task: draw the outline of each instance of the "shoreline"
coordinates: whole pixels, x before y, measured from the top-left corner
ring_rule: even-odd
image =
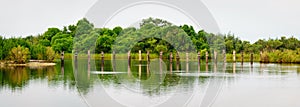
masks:
[[[282,58],[280,59],[282,60],[272,60],[273,57],[269,57],[268,60],[261,60],[261,58],[260,54],[256,53],[254,53],[253,56],[253,62],[268,63],[287,64],[291,63],[292,64],[300,64],[300,60],[298,56],[296,59],[296,60],[287,61],[283,61]],[[226,62],[242,62],[242,56],[240,53],[236,54],[236,61],[233,60],[233,54],[227,53],[226,56]],[[189,54],[189,60],[192,61],[197,61],[198,59],[198,57],[196,53],[192,54]],[[128,58],[127,54],[118,54],[120,55],[116,55],[116,59],[128,60],[126,59]],[[113,58],[113,55],[110,53],[105,53],[103,58],[105,59],[103,60],[109,60]],[[251,62],[250,57],[251,57],[249,53],[245,53],[244,56],[244,60],[243,62]],[[91,56],[93,59],[97,59],[101,60],[102,56],[102,55],[98,53],[96,54],[91,54]],[[64,57],[66,59],[73,59],[74,55],[71,53],[66,53]],[[131,57],[133,60],[136,59],[138,60],[139,58],[139,54],[137,53],[131,53]],[[78,59],[87,59],[89,55],[85,54],[80,54],[79,56],[78,54]],[[150,58],[159,58],[159,55],[157,54],[150,54]],[[142,60],[146,60],[147,58],[147,54],[143,53],[140,55],[142,56]],[[165,54],[163,55],[163,59],[169,59],[169,56]],[[220,61],[224,58],[220,55],[219,54],[218,58]],[[205,60],[205,56],[203,55],[201,55],[201,60]],[[173,58],[172,58],[175,62],[176,58],[173,53]],[[209,59],[210,61],[212,56],[210,53]],[[185,61],[185,57],[184,59],[180,59],[181,61]],[[275,58],[280,57],[282,56],[275,56],[277,57]],[[183,54],[184,56],[186,55],[184,54]]]
[[[57,64],[53,62],[30,62],[23,64],[17,64],[7,63],[9,64],[2,62],[0,64],[2,66],[7,66],[22,67],[41,67],[54,66]]]

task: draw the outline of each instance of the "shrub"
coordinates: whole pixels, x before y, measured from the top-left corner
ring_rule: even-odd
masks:
[[[28,62],[28,61],[30,58],[30,53],[28,48],[22,47],[20,45],[17,47],[15,47],[11,50],[9,56],[10,54],[10,58],[13,62],[14,60],[14,63],[21,64]]]
[[[47,61],[48,61],[52,62],[55,58],[56,55],[54,50],[50,47],[47,47],[46,49],[46,53]]]

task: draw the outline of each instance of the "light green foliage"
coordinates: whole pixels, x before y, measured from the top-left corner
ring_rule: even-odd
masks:
[[[159,51],[166,52],[167,51],[167,47],[164,45],[157,45],[155,48],[156,51],[161,52]]]
[[[76,36],[79,35],[79,36],[85,34],[89,34],[91,31],[91,29],[92,31],[94,27],[93,24],[91,24],[86,18],[82,18],[84,19],[79,20],[77,24],[76,35]]]
[[[93,52],[95,48],[97,37],[100,35],[97,33],[97,29],[94,29],[93,24],[91,24],[88,20],[84,18],[84,19],[78,21],[77,26],[76,33],[74,39],[75,43],[74,46],[74,51],[78,51],[80,53],[85,53],[89,50],[91,50]]]
[[[46,57],[47,61],[52,62],[55,58],[56,55],[54,50],[50,47],[47,47],[46,50]]]
[[[14,62],[19,64],[26,63],[30,58],[30,53],[28,48],[22,47],[20,45],[17,47],[12,48],[12,50],[10,52],[10,60],[14,61]]]
[[[300,61],[300,56],[299,52],[296,52],[299,50],[282,50],[284,51],[278,50],[274,50],[276,51],[268,52],[264,52],[262,56],[262,62],[267,62],[282,63],[299,63]]]

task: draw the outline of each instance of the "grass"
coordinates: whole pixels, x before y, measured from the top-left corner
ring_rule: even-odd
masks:
[[[274,63],[300,63],[300,51],[299,49],[294,51],[292,50],[283,50],[285,51],[276,50],[272,52],[264,52],[262,55],[262,62],[271,63],[269,62]]]

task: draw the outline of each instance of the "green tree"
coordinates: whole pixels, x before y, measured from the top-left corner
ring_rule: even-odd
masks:
[[[300,42],[297,38],[293,37],[290,37],[292,38],[288,38],[284,43],[283,41],[284,45],[283,43],[285,49],[297,50],[295,49],[300,48]]]
[[[97,37],[99,36],[98,29],[94,29],[94,25],[91,23],[85,18],[79,20],[76,26],[76,35],[74,37],[75,44],[74,45],[74,51],[76,51],[80,53],[86,53],[88,49],[89,50],[92,52],[94,52],[96,44]]]
[[[77,22],[76,32],[76,36],[80,36],[84,34],[88,34],[92,31],[90,30],[93,30],[94,26],[93,24],[89,22],[86,18],[84,18],[80,20]]]
[[[112,45],[114,42],[114,38],[111,36],[105,35],[101,35],[103,36],[99,36],[99,38],[97,40],[97,45],[96,43],[97,50],[96,48],[96,53],[100,53],[102,51],[107,52],[111,52]]]
[[[59,33],[55,35],[52,39],[51,43],[53,48],[56,52],[60,52],[64,51],[68,53],[71,53],[72,52],[73,44],[73,37],[69,34],[65,34]]]
[[[43,39],[39,40],[39,43],[37,44],[40,44],[44,46],[51,46],[51,42],[47,39]]]
[[[31,55],[32,60],[33,59],[36,59],[41,60],[46,59],[44,57],[45,55],[46,47],[42,45],[38,44],[36,45],[32,45],[30,49],[29,47]]]
[[[152,25],[161,27],[166,26],[171,26],[172,24],[171,23],[161,19],[154,19],[151,17],[147,19],[143,19],[141,23],[140,24],[141,27],[148,24],[152,24]]]
[[[73,38],[75,36],[77,27],[76,25],[69,25],[68,28],[69,32],[72,36]]]
[[[52,36],[53,37],[57,34],[61,32],[61,30],[57,28],[48,28],[48,29],[43,35],[44,38],[50,41],[52,40]]]
[[[50,47],[46,47],[46,57],[47,61],[52,62],[55,58],[56,55],[54,50]]]
[[[157,45],[155,48],[156,51],[158,52],[163,51],[161,52],[166,52],[168,50],[166,46],[164,45]]]
[[[118,26],[119,27],[115,27],[113,30],[113,32],[117,34],[118,36],[122,31],[123,30],[122,27]]]

